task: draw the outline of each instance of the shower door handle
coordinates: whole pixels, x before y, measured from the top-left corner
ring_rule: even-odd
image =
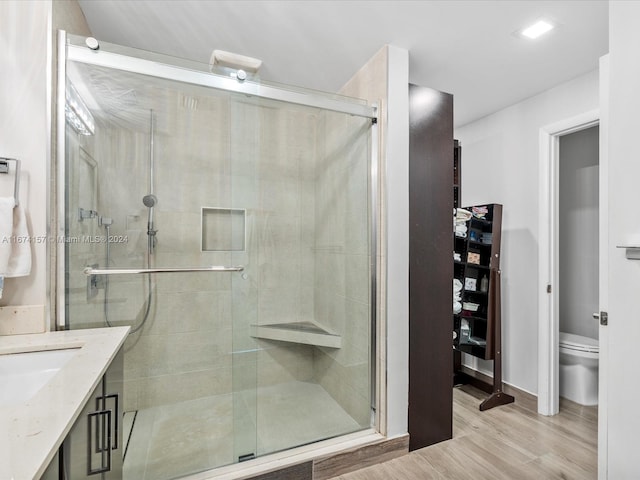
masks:
[[[147,268],[137,269],[129,268],[119,269],[115,268],[103,269],[99,269],[91,267],[86,267],[83,271],[84,274],[88,276],[95,275],[107,275],[130,274],[172,273],[206,272],[241,272],[244,270],[244,266],[209,266],[207,267],[179,267],[157,268]]]

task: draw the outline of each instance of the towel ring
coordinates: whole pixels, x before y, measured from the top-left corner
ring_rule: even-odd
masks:
[[[21,162],[19,159],[9,158],[0,157],[0,174],[8,174],[10,170],[9,167],[9,162],[15,162],[16,168],[14,177],[15,181],[14,186],[14,193],[15,205],[18,206],[19,204],[19,194],[20,176]]]

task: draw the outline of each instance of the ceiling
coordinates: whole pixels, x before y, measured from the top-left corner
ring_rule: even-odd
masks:
[[[482,0],[416,1],[285,1],[141,0],[78,0],[92,32],[99,40],[167,54],[208,63],[213,48],[263,59],[260,76],[265,80],[332,92],[338,91],[359,68],[386,43],[409,50],[410,82],[454,94],[456,126],[463,125],[597,68],[599,57],[608,52],[608,1],[563,1]],[[549,34],[533,42],[512,34],[542,16],[560,25]]]

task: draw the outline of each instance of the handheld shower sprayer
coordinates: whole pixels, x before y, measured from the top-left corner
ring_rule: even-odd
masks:
[[[144,206],[148,208],[148,214],[147,233],[149,240],[149,253],[153,253],[156,243],[156,235],[157,231],[154,227],[154,208],[157,202],[157,197],[152,194],[147,194],[142,199]]]
[[[149,194],[144,196],[142,200],[144,205],[149,208],[154,207],[157,202],[157,198],[154,194]]]

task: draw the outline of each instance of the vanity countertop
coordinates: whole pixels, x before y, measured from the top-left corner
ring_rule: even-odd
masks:
[[[79,348],[78,352],[32,397],[23,404],[0,408],[0,479],[26,480],[38,478],[42,475],[80,413],[84,405],[126,339],[129,327],[106,328],[52,332],[22,335],[0,336],[0,355],[5,354],[73,348]]]

